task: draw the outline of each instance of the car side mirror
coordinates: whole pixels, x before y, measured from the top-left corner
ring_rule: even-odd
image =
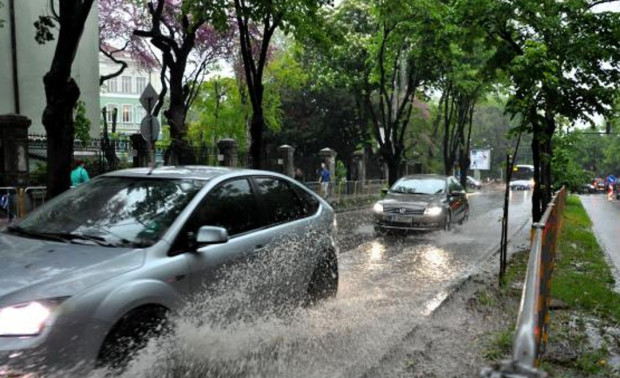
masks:
[[[212,226],[202,226],[198,231],[195,237],[195,245],[198,247],[215,244],[222,244],[228,242],[229,238],[228,232],[225,228]]]

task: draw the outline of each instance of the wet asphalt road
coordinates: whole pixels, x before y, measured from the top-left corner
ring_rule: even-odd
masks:
[[[340,283],[337,297],[318,306],[300,310],[286,318],[270,318],[241,321],[221,327],[206,324],[200,327],[182,322],[178,328],[177,341],[171,346],[149,348],[127,372],[126,376],[214,376],[237,377],[360,377],[375,369],[405,337],[423,323],[437,306],[444,300],[455,285],[476,269],[479,264],[497,250],[499,244],[503,197],[502,191],[485,190],[470,196],[470,220],[449,232],[440,231],[399,238],[374,238],[371,209],[338,214],[338,231]],[[530,192],[514,192],[511,199],[510,236],[529,223],[531,203]],[[225,305],[229,299],[220,302]]]
[[[610,202],[605,194],[591,194],[589,195],[581,195],[580,198],[585,209],[593,224],[593,230],[602,249],[603,248],[611,263],[612,271],[616,280],[616,291],[620,292],[620,248],[618,248],[618,237],[620,234],[620,201],[615,199]]]

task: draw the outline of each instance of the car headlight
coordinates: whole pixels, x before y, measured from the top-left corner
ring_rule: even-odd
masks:
[[[424,212],[425,215],[434,216],[441,214],[442,210],[442,208],[438,206],[429,206],[431,207],[427,207]]]
[[[373,207],[373,210],[378,213],[382,213],[383,211],[383,204],[381,202],[377,202]]]
[[[52,313],[53,303],[49,303],[36,301],[34,301],[1,308],[0,311],[0,336],[31,336],[38,335],[42,330],[45,324],[49,319]]]

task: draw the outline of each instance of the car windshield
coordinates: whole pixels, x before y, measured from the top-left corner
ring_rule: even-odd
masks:
[[[67,191],[33,212],[17,225],[8,228],[8,232],[34,237],[71,242],[92,243],[113,247],[147,247],[158,241],[180,213],[203,186],[205,181],[173,179],[157,179],[130,177],[102,177],[93,180],[89,183]]]
[[[445,193],[445,189],[446,185],[445,180],[433,178],[403,178],[395,183],[390,190],[390,192],[412,194],[430,194],[428,195]]]

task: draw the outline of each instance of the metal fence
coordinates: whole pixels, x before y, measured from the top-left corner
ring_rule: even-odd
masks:
[[[356,198],[367,197],[375,195],[379,195],[382,188],[387,188],[387,180],[367,180],[363,182],[359,181],[342,181],[335,183],[330,183],[327,197],[328,197],[334,200],[342,200],[348,198]],[[320,182],[316,181],[312,181],[303,183],[309,188],[318,194],[325,197],[327,195],[322,190]]]
[[[551,281],[554,265],[557,239],[562,227],[563,215],[566,199],[566,190],[564,187],[556,193],[547,207],[539,223],[533,224],[533,237],[517,321],[517,325],[513,343],[513,349],[512,360],[506,361],[497,369],[486,368],[481,372],[481,377],[545,377],[546,373],[538,369],[540,364],[540,356],[548,340],[549,310],[551,299],[550,291]]]

